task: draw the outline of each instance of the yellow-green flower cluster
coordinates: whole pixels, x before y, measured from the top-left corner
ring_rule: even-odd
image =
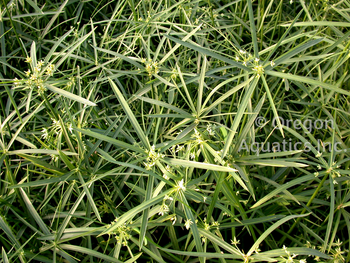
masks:
[[[264,69],[262,65],[258,64],[260,65],[255,65],[253,69],[253,71],[255,71],[257,77],[258,77],[264,73]]]
[[[75,78],[74,77],[70,77],[69,80],[69,81],[66,86],[68,87],[66,88],[69,88],[73,85],[75,84]]]
[[[151,170],[154,165],[155,165],[156,161],[160,159],[161,158],[165,157],[165,155],[155,151],[155,146],[153,145],[149,151],[147,149],[146,153],[148,153],[147,162],[144,162],[144,164],[146,168],[146,170]]]
[[[179,191],[184,191],[182,192],[186,191],[186,187],[184,185],[184,181],[183,179],[179,181],[178,181],[176,185],[176,189],[177,193]]]
[[[53,74],[55,70],[55,65],[50,63],[46,68],[46,69],[43,68],[44,64],[44,61],[40,60],[34,65],[31,57],[26,57],[25,62],[29,64],[30,68],[26,71],[24,72],[26,77],[26,78],[19,80],[15,77],[14,82],[15,86],[25,85],[25,88],[32,89],[37,86],[39,93],[43,93],[46,89],[44,86],[44,81],[47,79],[43,79],[44,75],[48,77],[53,76]]]
[[[198,129],[194,129],[194,134],[190,137],[195,138],[196,143],[199,144],[200,144],[204,141],[201,134],[196,130]]]
[[[259,58],[255,58],[245,50],[239,50],[238,55],[236,55],[235,59],[237,62],[241,61],[243,65],[247,67],[251,67],[252,69],[255,73],[256,77],[260,77],[264,72],[264,68],[260,62],[260,60]],[[273,67],[276,65],[274,61],[270,61],[270,66]]]
[[[178,70],[174,69],[172,71],[171,79],[176,80],[177,76],[177,71]]]
[[[210,136],[214,136],[215,134],[216,125],[214,124],[213,126],[210,122],[207,126],[207,129],[206,129],[208,133]]]
[[[50,63],[48,66],[47,70],[46,71],[46,75],[50,76],[54,76],[53,75],[55,69],[55,65]]]
[[[160,207],[159,213],[158,214],[162,216],[165,214],[167,214],[170,210],[169,211],[169,206],[163,202],[161,206]]]
[[[41,132],[42,133],[41,138],[45,140],[51,136],[55,138],[57,138],[58,135],[62,133],[63,124],[66,130],[68,130],[74,137],[73,131],[73,127],[72,122],[68,121],[64,121],[62,122],[53,118],[51,118],[52,124],[47,128],[43,128]],[[83,129],[85,127],[87,127],[87,122],[83,122],[82,125]],[[76,124],[77,126],[77,122],[74,117],[73,120]]]
[[[113,232],[114,235],[115,233],[115,239],[116,239],[118,244],[122,244],[123,246],[127,246],[127,239],[128,241],[131,237],[130,232],[132,230],[131,227],[125,225],[127,224],[125,222],[124,225],[122,225],[116,228]],[[110,227],[117,223],[118,219],[117,218],[110,224],[106,226],[109,227]]]
[[[292,254],[288,251],[286,246],[284,245],[283,244],[283,249],[287,255],[288,257],[289,258],[285,258],[282,256],[280,257],[284,259],[286,263],[292,263],[294,262],[294,258],[298,256],[299,255],[295,254],[290,255]]]
[[[188,231],[190,227],[193,223],[193,221],[191,219],[187,219],[185,222],[185,226]]]
[[[173,174],[173,169],[168,165],[167,164],[166,168],[165,168],[167,173],[172,174]],[[163,173],[163,178],[166,178],[164,179],[169,180],[169,176],[165,173]]]
[[[219,228],[220,223],[216,221],[211,224],[213,225],[208,224],[210,223],[204,222],[204,229],[206,230],[210,230],[212,228],[220,229]],[[206,222],[206,219],[205,220]]]
[[[145,67],[147,72],[148,72],[149,76],[153,75],[154,74],[158,74],[159,72],[158,62],[153,62],[152,59],[149,59],[148,61],[144,59],[142,59],[142,62],[145,63]]]

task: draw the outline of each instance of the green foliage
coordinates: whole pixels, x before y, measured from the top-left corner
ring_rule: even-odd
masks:
[[[350,1],[188,1],[145,1],[76,1],[3,0],[0,5],[0,160],[0,228],[1,262],[271,262],[349,262],[350,241],[350,177],[350,122],[349,51]]]

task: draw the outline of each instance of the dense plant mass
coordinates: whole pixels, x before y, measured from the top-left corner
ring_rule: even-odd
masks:
[[[350,154],[350,89],[349,85],[350,1],[272,1],[128,0],[114,1],[76,0],[54,1],[26,0],[3,0],[0,7],[0,79],[1,83],[0,116],[1,179],[0,184],[0,226],[1,262],[301,262],[349,262],[350,205],[349,176]]]

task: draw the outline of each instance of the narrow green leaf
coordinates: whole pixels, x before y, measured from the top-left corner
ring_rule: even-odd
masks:
[[[69,250],[77,252],[82,253],[101,259],[111,262],[122,263],[118,259],[111,257],[105,254],[94,250],[79,246],[66,244],[62,244],[61,243],[60,248],[64,250]],[[137,255],[126,261],[125,262],[129,263],[134,262],[143,254],[141,253],[137,254]]]
[[[51,19],[47,24],[40,37],[42,39],[44,39],[44,37],[49,31],[51,27],[54,23],[63,10],[66,5],[69,1],[70,0],[65,0],[58,9],[54,16]],[[44,13],[41,11],[40,9],[40,13]]]
[[[232,147],[232,142],[242,118],[252,94],[258,82],[258,78],[254,78],[247,90],[246,90],[243,98],[238,108],[238,111],[235,117],[229,133],[224,146],[222,154],[222,158],[225,157],[230,147]]]
[[[26,0],[26,2],[32,6],[36,11],[38,13],[44,13],[42,11],[38,6],[38,5],[31,0]]]
[[[247,160],[258,159],[269,158],[276,157],[287,156],[303,152],[303,150],[297,150],[293,151],[285,151],[270,153],[265,153],[256,155],[246,156],[241,157],[238,159],[236,159],[240,161],[243,160]]]
[[[59,155],[62,160],[67,166],[70,170],[74,170],[76,168],[71,162],[67,156],[65,152],[59,150]],[[77,155],[75,152],[74,155]]]
[[[231,256],[235,256],[235,255],[243,259],[243,254],[237,249],[220,238],[209,231],[199,228],[198,229],[200,234],[207,238],[212,242],[218,245],[227,251],[233,255]]]
[[[192,118],[193,116],[187,112],[179,108],[167,103],[157,100],[156,100],[149,98],[141,96],[137,96],[137,95],[134,96],[142,100],[158,106],[167,108],[180,114],[182,115],[176,115],[179,116],[183,117],[188,118]]]
[[[3,263],[10,263],[8,258],[7,255],[7,254],[3,246],[2,249],[2,259]],[[1,218],[0,220],[1,222]]]
[[[143,211],[141,226],[140,231],[140,240],[139,244],[141,250],[142,249],[147,228],[149,211],[150,211],[150,209],[149,207]],[[145,200],[143,201],[147,201],[151,199],[152,198],[152,194],[154,182],[154,177],[150,175],[149,175],[146,189]]]
[[[62,43],[74,30],[74,28],[72,28],[68,31],[57,40],[56,40],[54,45],[52,47],[49,52],[46,56],[44,60],[44,65],[48,65],[46,66],[48,67],[49,62],[52,56],[56,50],[58,46],[62,44]]]
[[[197,112],[198,116],[201,111],[202,107],[202,103],[204,87],[205,74],[206,74],[207,61],[206,56],[204,56],[202,65],[201,66],[201,71],[200,75],[198,91],[197,98]]]
[[[50,233],[49,229],[48,228],[38,213],[35,209],[27,195],[25,191],[21,188],[20,187],[20,192],[29,212],[40,228],[43,232],[44,234],[49,235]]]
[[[11,147],[13,143],[16,139],[22,130],[25,126],[35,114],[39,111],[41,106],[44,102],[41,102],[38,106],[33,112],[29,114],[24,118],[22,119],[22,123],[15,133],[13,134],[11,139],[8,143],[7,145],[7,149],[8,151]]]
[[[140,212],[141,212],[155,204],[159,203],[163,199],[165,195],[169,195],[175,189],[170,189],[153,198],[148,200],[128,211],[121,216],[116,223],[109,227],[102,233],[98,236],[111,233],[118,227],[124,224],[125,222],[130,221]]]
[[[97,218],[100,222],[102,222],[100,214],[97,207],[96,208],[96,203],[93,198],[91,194],[87,185],[86,185],[84,180],[80,172],[77,172],[78,177],[85,193],[88,199],[89,203]]]
[[[302,247],[288,247],[288,253],[289,251],[292,256],[293,254],[298,255],[313,256],[327,259],[331,259],[331,256],[329,256],[323,253],[318,250],[310,248]],[[254,254],[254,258],[259,257],[259,255],[261,255],[271,257],[275,257],[279,259],[281,258],[279,257],[285,253],[285,250],[283,249],[274,249],[272,250],[261,252],[258,253],[260,254]]]
[[[82,191],[75,201],[74,204],[69,211],[68,215],[67,215],[63,221],[59,226],[59,227],[55,236],[55,240],[57,241],[61,239],[62,235],[75,212],[79,205],[82,201],[85,196],[85,192],[83,191]],[[71,186],[73,187],[74,185],[72,184]]]
[[[274,67],[275,67],[280,64],[285,63],[286,63],[287,60],[295,55],[296,55],[309,48],[316,45],[322,41],[323,41],[323,38],[318,38],[320,39],[315,39],[301,44],[296,47],[293,48],[287,52],[276,59],[274,60],[275,64]],[[270,69],[269,65],[266,69]]]
[[[277,124],[280,131],[282,135],[283,138],[284,136],[283,129],[281,123],[276,107],[268,85],[265,78],[264,74],[262,74],[261,77],[263,81],[264,86],[267,94],[268,100],[269,98],[270,105],[272,109],[276,120],[277,120]]]
[[[182,44],[178,43],[168,52],[164,56],[159,63],[160,64],[164,63],[181,45]],[[202,23],[201,23],[193,30],[185,36],[182,40],[182,41],[186,41],[192,37],[202,26]],[[164,36],[167,37],[167,35]]]
[[[22,154],[16,154],[19,156],[27,160],[28,160],[35,165],[53,173],[57,174],[58,175],[63,175],[65,171],[44,161],[39,159],[39,158],[28,155]]]
[[[206,108],[204,108],[207,104],[212,96],[222,87],[237,79],[245,76],[246,75],[241,75],[237,77],[230,78],[218,84],[209,94],[203,104],[202,109],[201,115],[204,116],[223,101],[236,92],[242,88],[249,84],[253,77],[236,86],[232,88],[227,92],[219,97],[217,100],[212,103]]]
[[[64,154],[69,156],[72,155],[77,155],[77,154],[73,152],[63,151],[52,150],[42,149],[22,149],[20,150],[9,151],[8,150],[7,155],[27,154],[49,154],[47,155],[53,154],[58,155],[60,151],[61,152],[64,153]]]
[[[252,40],[253,44],[254,54],[255,58],[259,58],[259,53],[257,36],[256,31],[254,16],[254,11],[252,5],[252,0],[248,0],[247,3],[248,7],[249,19],[249,24]]]
[[[117,98],[124,110],[134,128],[137,134],[143,145],[146,149],[150,149],[150,145],[148,139],[141,128],[135,116],[131,110],[128,104],[124,98],[122,94],[119,90],[116,84],[109,78],[108,77],[109,83],[110,83]]]
[[[45,87],[53,92],[63,96],[71,100],[76,101],[83,104],[90,106],[96,106],[96,104],[88,100],[76,95],[65,90],[61,89],[49,84],[45,83]]]
[[[215,58],[219,60],[235,66],[239,68],[248,72],[251,72],[251,69],[247,67],[242,64],[223,56],[212,51],[208,49],[206,49],[198,45],[196,45],[186,42],[183,41],[168,35],[164,35],[169,39],[182,45],[189,48],[202,53],[208,56]]]
[[[348,22],[327,21],[326,21],[312,21],[308,22],[297,22],[292,26],[299,27],[308,26],[317,27],[322,26],[329,27],[333,26],[344,27],[350,27],[350,23]],[[290,23],[286,23],[288,24],[283,24],[279,26],[286,27],[287,27],[291,25]]]
[[[312,180],[316,177],[315,176],[314,174],[309,174],[293,180],[289,182],[284,184],[272,191],[264,197],[262,198],[251,207],[251,209],[255,208],[259,206],[267,201],[272,198],[272,197],[285,190],[296,185],[298,185],[304,182]],[[324,173],[326,172],[321,172],[319,176],[326,174]]]
[[[214,165],[214,164],[198,162],[185,160],[180,159],[168,158],[164,158],[164,161],[172,165],[178,165],[186,167],[191,167],[209,170],[227,172],[234,172],[238,170],[232,168],[219,165]]]
[[[345,90],[341,89],[334,85],[326,83],[313,79],[307,77],[284,73],[270,70],[266,70],[265,73],[269,75],[278,77],[284,79],[306,83],[317,86],[320,86],[329,90],[332,91],[350,96],[350,92]]]
[[[144,150],[140,148],[124,142],[118,140],[107,136],[99,133],[84,129],[75,128],[77,131],[92,137],[97,139],[105,141],[123,148],[131,150],[136,152],[145,154],[145,152]]]
[[[196,222],[195,224],[196,219],[193,214],[190,208],[186,198],[184,194],[181,191],[180,194],[179,194],[183,204],[184,210],[187,220],[189,220],[193,223],[189,225],[192,232],[194,239],[197,251],[199,252],[203,252],[203,249],[199,231],[199,227],[198,229]],[[202,262],[204,262],[204,258],[200,258],[198,259]]]
[[[271,160],[261,159],[254,159],[252,160],[238,161],[244,165],[260,165],[264,166],[283,167],[306,167],[309,165],[300,163],[285,161],[287,160],[281,160],[275,159]]]
[[[62,182],[66,181],[66,180],[76,173],[75,169],[74,171],[71,171],[61,176],[47,179],[39,180],[32,181],[27,183],[21,183],[14,185],[9,186],[9,188],[18,188],[33,187],[51,184],[53,183]],[[76,178],[75,176],[74,178]],[[73,180],[72,178],[71,180]]]
[[[4,231],[4,232],[11,242],[17,248],[15,249],[19,249],[21,246],[19,242],[16,237],[12,231],[5,218],[1,214],[0,217],[0,226],[2,231]]]
[[[278,227],[284,223],[292,219],[300,217],[305,217],[311,214],[309,213],[310,214],[297,215],[293,215],[287,216],[281,219],[268,228],[264,233],[260,235],[260,236],[252,246],[249,251],[248,250],[247,256],[251,256],[254,251],[259,247],[260,243],[264,241],[268,235]]]

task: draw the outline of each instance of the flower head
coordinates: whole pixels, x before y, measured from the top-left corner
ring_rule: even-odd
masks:
[[[172,223],[172,225],[174,225],[176,221],[176,215],[174,215],[174,216],[170,218],[170,219]]]
[[[177,182],[177,190],[179,191],[180,190],[185,191],[186,189],[186,187],[184,185],[184,181],[182,178],[182,180]]]
[[[190,152],[190,157],[192,160],[195,159],[196,156],[194,152],[192,152],[191,154]]]
[[[193,224],[193,222],[191,219],[187,219],[185,222],[185,226],[187,230],[191,227],[189,226]]]
[[[231,240],[231,244],[235,246],[238,246],[236,245],[240,244],[240,240],[237,240],[235,236],[234,239],[235,240]]]
[[[14,78],[13,81],[14,81],[14,85],[17,86],[21,84],[18,79],[19,78]]]
[[[41,137],[44,139],[46,139],[48,136],[48,130],[45,128],[43,128]]]
[[[26,76],[29,77],[31,73],[31,70],[29,68],[28,71],[25,72]]]
[[[169,208],[168,205],[167,205],[163,203],[161,206],[158,214],[162,216],[165,214],[167,214],[169,212]]]
[[[258,76],[259,76],[264,73],[264,69],[262,65],[256,65],[255,67],[254,65],[253,71],[255,71],[257,75]]]

